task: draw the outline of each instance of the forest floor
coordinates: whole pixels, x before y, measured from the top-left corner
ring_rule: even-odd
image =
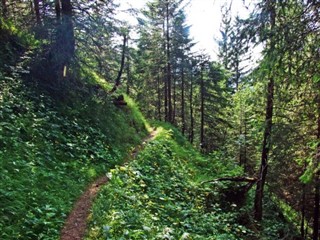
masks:
[[[60,239],[63,240],[81,240],[85,236],[87,225],[87,219],[89,215],[93,200],[101,188],[103,186],[108,183],[108,179],[106,176],[102,176],[94,181],[87,189],[79,198],[76,202],[64,225],[63,230],[62,228]],[[141,144],[137,146],[132,150],[128,159],[124,163],[128,162],[129,160],[133,160],[146,143],[154,139],[157,134],[157,129],[153,129],[153,131],[143,140]]]

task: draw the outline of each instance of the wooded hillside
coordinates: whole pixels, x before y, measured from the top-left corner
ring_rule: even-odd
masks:
[[[0,158],[1,169],[0,204],[0,239],[58,239],[64,222],[74,203],[88,184],[99,176],[112,172],[115,176],[94,203],[87,231],[87,239],[223,239],[319,239],[320,197],[320,2],[313,0],[291,0],[285,1],[257,0],[249,18],[235,17],[231,12],[232,6],[228,0],[221,10],[223,18],[220,26],[218,60],[214,61],[209,55],[194,50],[197,43],[191,38],[186,11],[188,0],[148,0],[142,9],[121,10],[137,19],[137,24],[119,17],[119,3],[114,0],[73,1],[69,0],[2,0],[0,6]],[[130,155],[130,151],[138,145],[151,129],[150,125],[164,129],[159,138],[150,142],[133,163],[119,167]],[[258,62],[253,62],[256,47],[263,48]],[[127,197],[124,190],[133,195]]]

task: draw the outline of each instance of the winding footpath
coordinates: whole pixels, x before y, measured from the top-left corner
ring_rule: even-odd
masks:
[[[92,204],[93,201],[99,191],[101,187],[108,183],[108,179],[106,176],[102,176],[92,183],[87,189],[80,197],[75,204],[65,223],[63,228],[61,232],[60,239],[63,240],[82,240],[85,236],[87,225],[87,219],[89,215]],[[139,151],[141,151],[146,143],[154,139],[158,131],[155,129],[144,139],[142,144],[135,147],[135,148],[131,153],[129,158],[126,162],[135,158]]]

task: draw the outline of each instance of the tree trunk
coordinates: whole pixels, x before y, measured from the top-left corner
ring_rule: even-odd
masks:
[[[185,87],[184,70],[184,66],[182,65],[181,74],[181,115],[182,127],[181,131],[184,136],[185,133],[185,126],[186,128],[185,123]],[[183,64],[184,64],[184,60],[182,60],[182,64]]]
[[[64,26],[63,25],[64,31],[64,35],[62,39],[63,40],[62,44],[66,45],[65,46],[66,53],[68,58],[67,60],[68,60],[74,55],[75,47],[74,31],[73,27],[72,16],[73,15],[71,1],[69,0],[61,0],[62,23]]]
[[[73,15],[72,10],[72,6],[70,0],[61,0],[61,4],[60,6],[59,1],[55,1],[55,5],[58,22],[56,39],[56,43],[51,51],[54,57],[52,58],[54,65],[53,67],[54,71],[57,75],[58,81],[62,76],[62,78],[67,76],[68,67],[71,59],[74,55],[75,49],[75,43],[73,23],[72,19]],[[61,19],[59,18],[61,13]],[[61,9],[59,8],[61,5]]]
[[[121,78],[123,71],[125,63],[126,50],[127,36],[125,33],[123,36],[123,38],[122,53],[121,58],[120,69],[119,69],[117,77],[115,81],[115,84],[112,90],[110,91],[111,93],[116,91],[119,86],[120,86],[121,82]]]
[[[315,188],[314,205],[313,234],[313,240],[318,240],[319,238],[319,226],[320,208],[319,204],[320,198],[320,172],[318,169],[315,175],[316,179],[315,180]],[[315,157],[317,169],[319,168],[320,160],[320,90],[318,90],[318,94],[317,99],[318,110],[317,115],[318,113],[317,120],[317,138],[318,142],[316,155]],[[318,84],[318,89],[320,89],[320,84]]]
[[[200,123],[200,147],[203,148],[205,147],[204,136],[204,105],[205,89],[204,85],[203,70],[203,66],[202,64],[200,71],[200,96],[201,100],[200,107],[200,118],[201,116]]]
[[[127,49],[126,60],[127,60],[126,64],[126,68],[127,82],[127,86],[126,93],[129,97],[130,93],[130,89],[132,84],[131,75],[130,67],[131,67],[130,59],[129,44],[128,39],[127,42]]]
[[[34,6],[35,15],[37,24],[40,25],[41,25],[40,9],[39,6],[39,0],[33,0]]]
[[[170,35],[169,16],[169,0],[167,0],[166,3],[166,44],[167,70],[167,81],[168,107],[168,121],[173,124],[172,104],[171,81],[171,72],[170,49]]]
[[[128,96],[130,95],[130,91],[132,82],[131,77],[130,64],[130,60],[129,53],[128,51],[127,54],[127,62],[126,66],[127,78],[127,88],[126,92]],[[129,51],[129,47],[128,50]]]
[[[262,220],[263,210],[263,201],[264,187],[266,179],[267,172],[268,166],[268,155],[270,148],[271,144],[270,139],[271,141],[272,120],[273,116],[273,109],[274,87],[274,81],[273,77],[270,77],[268,85],[267,103],[266,110],[265,126],[263,142],[262,149],[261,162],[259,175],[259,179],[257,182],[254,205],[255,209],[254,216],[255,220],[260,221]]]
[[[191,73],[190,82],[190,89],[189,100],[190,116],[190,121],[189,138],[189,142],[192,143],[193,143],[194,139],[194,124],[193,107],[193,77]]]
[[[61,9],[60,0],[55,0],[55,7],[56,17],[58,21],[60,20],[61,16]]]
[[[169,121],[168,108],[168,78],[167,76],[168,72],[166,67],[164,67],[163,70],[165,74],[163,77],[164,77],[164,107],[165,115],[164,119],[167,123]],[[167,34],[166,33],[165,26],[165,19],[164,17],[162,27],[163,35]],[[166,49],[166,43],[167,42],[163,41],[163,50],[165,53]]]
[[[239,130],[239,138],[240,136],[239,143],[239,165],[243,167],[245,171],[247,170],[246,151],[246,142],[247,132],[246,119],[245,112],[243,108],[242,98],[240,95],[240,109],[239,113],[240,117]]]
[[[176,82],[174,78],[173,79],[173,103],[172,118],[172,123],[175,124],[176,112],[176,86],[175,82]]]
[[[249,171],[248,170],[247,159],[247,128],[246,119],[246,115],[244,115],[244,144],[243,149],[244,147],[243,152],[243,164],[245,172]]]
[[[267,91],[267,98],[266,109],[264,134],[262,147],[261,162],[259,175],[259,179],[257,183],[255,194],[254,207],[254,216],[255,220],[260,221],[262,220],[263,212],[263,202],[264,188],[266,180],[267,173],[268,167],[268,156],[271,145],[271,137],[273,114],[274,87],[274,77],[272,76],[272,72],[270,69],[269,74],[269,79]],[[275,2],[270,0],[266,1],[268,13],[270,14],[270,18],[271,32],[272,32],[275,26],[276,15],[275,6]],[[273,54],[273,49],[275,45],[273,40],[274,36],[272,34],[269,41],[269,53]]]
[[[162,118],[161,117],[161,87],[160,83],[161,85],[160,76],[160,68],[158,68],[157,79],[157,107],[158,115],[158,119],[160,122]]]

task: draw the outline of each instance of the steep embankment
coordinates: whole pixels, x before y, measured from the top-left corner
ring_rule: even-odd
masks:
[[[71,109],[66,106],[61,107],[47,95],[36,91],[23,83],[19,76],[6,76],[0,75],[1,98],[0,103],[0,157],[1,161],[0,216],[1,239],[58,239],[60,229],[75,200],[85,188],[88,183],[105,172],[116,164],[121,163],[130,149],[139,143],[146,132],[143,119],[135,118],[134,110],[130,105],[120,109],[113,106],[111,102],[98,103],[89,99],[78,108],[74,105]],[[90,105],[90,109],[85,109],[85,104]]]
[[[285,236],[289,239],[294,239],[295,231],[284,220],[277,207],[273,203],[266,207],[266,215],[262,227],[251,218],[251,207],[252,199],[246,199],[242,194],[243,185],[232,182],[216,181],[206,181],[210,179],[218,179],[224,176],[236,176],[242,174],[242,170],[231,161],[227,160],[222,154],[217,153],[207,156],[202,155],[194,149],[176,129],[169,125],[159,124],[160,132],[154,140],[148,143],[133,162],[115,168],[108,174],[109,180],[108,184],[102,187],[94,203],[89,220],[89,226],[86,239],[210,239],[215,240],[232,239],[237,240],[280,239]]]
[[[69,85],[67,89],[63,89],[63,99],[56,98],[52,92],[48,93],[38,80],[33,78],[28,69],[32,60],[32,52],[28,44],[14,31],[14,27],[1,24],[0,43],[1,62],[0,71],[0,166],[1,170],[0,181],[0,239],[58,239],[64,222],[75,201],[85,189],[88,184],[125,159],[130,150],[141,142],[142,138],[147,135],[147,125],[141,114],[129,98],[125,99],[128,105],[119,107],[114,106],[111,96],[106,93],[107,83],[92,72],[88,71],[82,73],[77,85]],[[37,51],[34,44],[33,51]],[[99,95],[96,94],[98,88]]]
[[[28,71],[32,60],[32,51],[26,55],[27,49],[18,35],[8,28],[5,33],[0,32],[0,47],[1,58],[0,73],[0,166],[2,174],[0,176],[0,239],[58,239],[64,223],[74,204],[89,184],[102,175],[109,171],[110,182],[102,190],[94,204],[89,218],[90,224],[87,234],[88,239],[278,239],[285,234],[289,234],[291,229],[277,220],[266,218],[267,223],[264,232],[260,233],[250,219],[250,213],[243,202],[234,201],[233,190],[238,188],[226,183],[201,184],[201,181],[217,178],[222,175],[238,175],[242,173],[241,169],[235,165],[234,161],[225,159],[222,152],[203,157],[171,126],[163,126],[162,132],[137,155],[137,161],[127,163],[122,165],[131,150],[135,148],[147,134],[148,125],[141,114],[129,98],[125,98],[127,105],[115,106],[107,90],[110,86],[93,72],[86,70],[73,77],[69,82],[63,82],[63,89],[51,82],[50,95],[45,86]]]
[[[251,236],[251,232],[246,228],[238,223],[241,213],[237,213],[237,207],[234,203],[222,202],[221,196],[211,188],[203,185],[199,182],[199,178],[205,171],[207,175],[201,178],[216,177],[224,172],[231,174],[227,166],[223,166],[218,162],[213,162],[213,158],[204,158],[192,148],[177,131],[162,128],[160,134],[143,149],[137,156],[137,160],[116,168],[109,173],[110,182],[103,187],[96,200],[90,218],[90,227],[86,239],[240,239],[245,236]],[[215,194],[211,202],[205,202],[211,192]]]

